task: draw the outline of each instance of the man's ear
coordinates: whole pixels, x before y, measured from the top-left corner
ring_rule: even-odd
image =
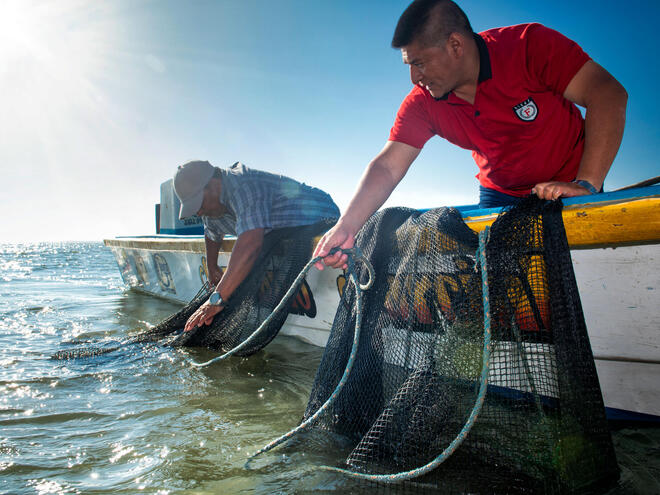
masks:
[[[456,58],[459,58],[463,56],[465,48],[465,39],[463,35],[459,33],[454,32],[449,35],[447,42],[448,49],[450,54]]]

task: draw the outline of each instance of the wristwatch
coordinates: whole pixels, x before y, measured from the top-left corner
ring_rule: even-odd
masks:
[[[214,291],[211,295],[208,300],[209,304],[215,306],[224,307],[227,305],[227,301],[224,299],[222,297],[218,291]]]
[[[591,194],[596,194],[600,192],[589,182],[585,180],[577,179],[572,181],[572,182],[577,184],[583,187],[588,190]]]

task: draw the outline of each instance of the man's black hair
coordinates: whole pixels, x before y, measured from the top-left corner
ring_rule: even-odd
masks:
[[[398,21],[392,41],[392,47],[397,49],[408,45],[414,41],[419,41],[425,46],[435,46],[444,43],[452,32],[459,32],[467,35],[473,32],[469,20],[461,8],[454,2],[450,0],[414,0],[405,10]]]

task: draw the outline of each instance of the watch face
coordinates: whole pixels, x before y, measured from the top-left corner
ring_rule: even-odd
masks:
[[[211,305],[216,305],[218,304],[220,300],[220,296],[218,292],[213,292],[210,297],[209,301]]]

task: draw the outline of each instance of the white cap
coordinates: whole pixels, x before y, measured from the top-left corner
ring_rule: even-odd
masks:
[[[214,173],[214,167],[207,161],[192,161],[178,167],[174,177],[174,190],[181,203],[179,218],[181,219],[195,215],[202,205],[204,194],[204,188],[212,177]]]

